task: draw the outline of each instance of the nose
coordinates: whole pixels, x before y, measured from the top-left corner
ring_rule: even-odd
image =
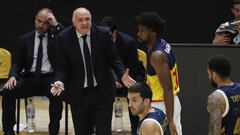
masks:
[[[132,105],[130,101],[129,100],[128,106],[131,107],[132,107]]]
[[[87,23],[86,19],[85,21],[84,19],[83,24],[86,25]]]
[[[139,38],[140,37],[140,33],[138,31],[137,33],[137,37]]]
[[[43,27],[43,23],[41,23],[43,22],[39,23],[39,27],[43,28],[41,27]]]

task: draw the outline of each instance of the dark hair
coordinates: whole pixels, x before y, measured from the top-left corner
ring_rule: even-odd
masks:
[[[112,32],[117,29],[117,23],[113,17],[105,16],[100,23],[101,26],[109,27],[111,32]]]
[[[128,90],[129,93],[140,93],[140,96],[144,99],[149,98],[151,102],[152,98],[152,91],[150,87],[145,83],[139,82],[138,81],[135,85],[131,86]]]
[[[143,25],[149,28],[153,31],[157,33],[158,36],[162,36],[165,32],[165,22],[156,12],[152,12],[148,11],[147,12],[143,12],[139,14],[136,18],[136,21],[138,25]]]
[[[240,4],[240,0],[231,0],[230,4],[231,6],[232,9],[235,4]]]
[[[229,61],[227,57],[222,55],[217,55],[210,57],[208,63],[208,69],[213,71],[215,72],[220,76],[225,78],[230,76],[231,68],[230,62]]]

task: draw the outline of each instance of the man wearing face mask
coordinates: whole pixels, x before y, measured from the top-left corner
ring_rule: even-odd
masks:
[[[218,55],[209,58],[208,64],[208,68],[207,70],[209,79],[211,80],[211,84],[214,88],[218,89],[209,95],[208,100],[207,108],[210,115],[209,124],[209,130],[208,134],[211,135],[221,135],[219,134],[233,135],[240,134],[240,127],[239,129],[240,123],[240,84],[238,83],[233,82],[230,77],[231,67],[230,63],[226,56]]]
[[[43,8],[38,11],[35,17],[35,28],[34,30],[23,35],[20,39],[20,44],[18,47],[16,54],[16,61],[13,65],[10,72],[10,77],[4,86],[2,102],[3,113],[2,118],[4,135],[15,135],[13,128],[15,121],[15,98],[22,98],[34,96],[47,96],[49,99],[49,113],[50,117],[49,130],[49,135],[58,135],[62,110],[62,102],[61,97],[54,97],[50,92],[50,88],[54,77],[55,61],[55,47],[54,40],[56,34],[63,30],[63,26],[58,23],[51,9]]]

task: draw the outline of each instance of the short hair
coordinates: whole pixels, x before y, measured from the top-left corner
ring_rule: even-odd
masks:
[[[112,32],[117,29],[117,23],[114,18],[109,16],[105,16],[100,23],[101,26],[109,27],[111,32]]]
[[[232,9],[235,4],[240,4],[240,0],[230,0],[230,5]]]
[[[149,28],[153,31],[157,33],[158,36],[162,36],[165,32],[165,20],[160,17],[157,13],[158,12],[154,12],[146,11],[148,12],[143,12],[139,14],[136,18],[136,21],[138,25],[143,25]]]
[[[227,57],[223,55],[214,55],[216,56],[212,56],[209,58],[208,65],[208,69],[213,71],[217,73],[220,76],[226,78],[230,76],[231,69],[231,65]]]
[[[152,100],[152,91],[150,87],[145,83],[141,82],[138,82],[132,86],[128,89],[128,93],[140,93],[140,96],[144,99],[145,99],[149,98],[151,102]]]

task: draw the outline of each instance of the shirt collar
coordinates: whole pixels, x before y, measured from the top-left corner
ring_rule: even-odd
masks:
[[[35,37],[37,37],[41,34],[40,33],[39,34],[36,30],[35,33]],[[47,31],[44,35],[45,35],[46,38],[48,35]]]
[[[78,38],[80,38],[84,35],[86,34],[82,34],[77,31],[77,30],[76,28],[76,33]],[[87,33],[87,35],[90,35],[90,29]]]

